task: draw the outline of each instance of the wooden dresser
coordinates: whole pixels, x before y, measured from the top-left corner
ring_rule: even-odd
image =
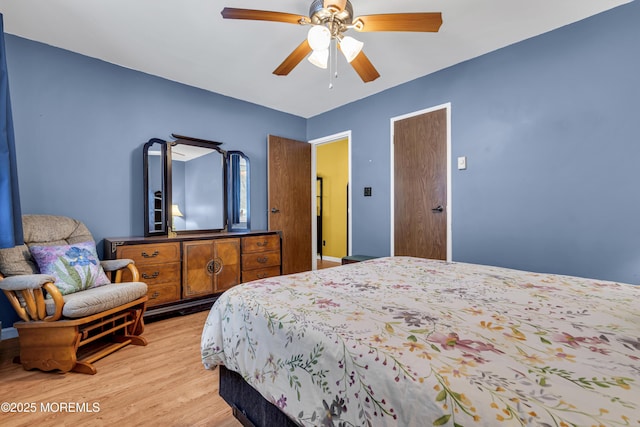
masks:
[[[110,238],[104,239],[104,259],[133,259],[141,275],[140,280],[148,285],[148,299],[146,316],[150,316],[173,312],[184,312],[208,309],[220,293],[240,283],[281,274],[281,236],[279,232],[264,231],[260,232],[195,234],[169,238],[165,236]],[[123,280],[131,280],[125,274]]]

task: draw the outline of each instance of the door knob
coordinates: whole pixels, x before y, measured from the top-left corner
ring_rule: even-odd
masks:
[[[443,208],[441,205],[436,206],[438,207],[432,209],[432,212],[443,212],[444,209]]]
[[[278,209],[274,207],[274,208],[271,209],[271,213],[278,213],[279,211],[279,209]]]

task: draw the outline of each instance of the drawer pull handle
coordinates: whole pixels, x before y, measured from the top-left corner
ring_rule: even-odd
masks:
[[[147,273],[142,273],[142,277],[145,279],[154,279],[158,277],[160,273],[159,271],[155,271],[153,274],[149,275],[145,274]]]
[[[268,257],[264,256],[266,257],[263,257],[257,258],[257,262],[265,264],[263,263],[266,263],[268,261]]]
[[[151,255],[147,254],[144,250],[141,254],[144,258],[151,258],[155,257],[159,255],[159,251],[157,250],[155,250]]]
[[[258,242],[257,241],[257,246],[259,247],[263,247],[267,246],[268,242],[268,241],[264,240],[266,241]]]
[[[257,278],[259,279],[263,279],[267,277],[268,276],[267,273],[257,273]]]
[[[156,291],[151,295],[150,299],[155,299],[160,296],[160,293],[157,291]]]

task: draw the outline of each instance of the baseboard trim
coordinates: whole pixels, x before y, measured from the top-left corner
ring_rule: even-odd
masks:
[[[341,263],[341,258],[339,258],[328,256],[322,256],[322,260],[339,263]],[[318,255],[318,260],[320,260],[320,258]]]
[[[18,337],[17,329],[13,327],[9,327],[11,328],[5,328],[1,329],[0,337],[0,341],[5,340],[13,339]]]

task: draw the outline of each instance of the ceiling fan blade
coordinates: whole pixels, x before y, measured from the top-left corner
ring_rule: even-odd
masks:
[[[343,11],[346,5],[347,1],[348,0],[324,0],[323,3],[323,8],[327,8],[327,9],[332,7],[337,9],[341,11],[342,9]]]
[[[273,72],[273,74],[284,76],[289,74],[312,50],[306,38]]]
[[[351,61],[351,65],[357,73],[365,83],[370,82],[380,77],[380,75],[363,51],[359,51],[361,52]]]
[[[308,23],[310,22],[306,16],[280,12],[246,9],[231,8],[225,7],[221,12],[223,19],[236,19],[253,20],[266,21],[281,22],[295,24]]]
[[[412,13],[384,14],[360,16],[354,20],[354,30],[362,32],[391,31],[414,32],[437,32],[442,24],[442,17],[440,11],[433,13]]]

